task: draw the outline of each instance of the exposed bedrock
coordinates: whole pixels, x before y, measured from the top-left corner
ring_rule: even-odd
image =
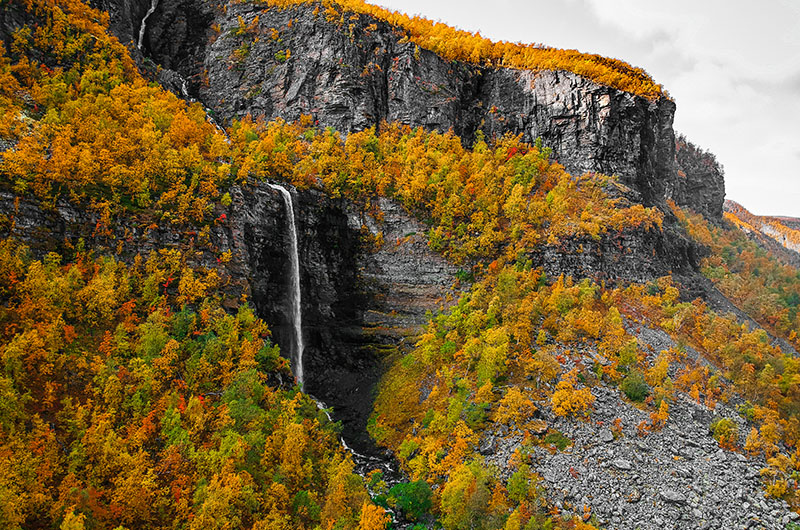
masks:
[[[324,9],[316,10],[313,4],[280,9],[249,3],[230,3],[220,7],[204,0],[159,0],[156,9],[148,19],[141,52],[164,68],[158,78],[177,93],[183,88],[203,102],[223,122],[249,115],[294,120],[308,113],[322,126],[331,126],[346,134],[388,121],[442,131],[452,130],[470,145],[480,130],[489,138],[512,132],[530,143],[541,137],[544,145],[553,149],[555,158],[574,174],[592,171],[620,175],[621,181],[637,192],[636,198],[647,205],[663,205],[665,197],[715,218],[721,217],[719,179],[694,170],[677,172],[675,135],[672,127],[675,104],[665,97],[653,101],[604,86],[566,71],[530,71],[480,66],[447,60],[404,39],[403,31],[366,15],[327,20]],[[150,0],[96,0],[96,4],[112,12],[112,29],[123,42],[135,42]],[[188,82],[185,87],[175,81],[172,71]]]
[[[343,200],[333,200],[317,192],[293,192],[299,242],[305,359],[305,389],[335,409],[337,419],[342,419],[346,440],[360,452],[370,451],[371,445],[366,434],[366,421],[372,407],[374,388],[392,354],[412,345],[426,321],[426,311],[442,308],[454,299],[451,290],[456,269],[428,248],[422,226],[397,205],[388,201],[382,201],[383,220],[379,223]],[[289,263],[285,210],[272,211],[277,203],[272,190],[259,186],[254,193],[237,194],[231,221],[234,232],[232,241],[243,270],[251,280],[251,298],[260,315],[272,323],[276,341],[284,347],[291,344],[292,329],[289,320],[287,279]],[[378,248],[373,243],[373,236],[381,231],[386,243]],[[265,223],[264,211],[273,219]]]
[[[470,144],[480,130],[489,138],[507,133],[521,134],[527,142],[541,137],[544,145],[552,148],[557,159],[571,172],[595,171],[620,175],[622,182],[638,191],[646,204],[660,204],[664,197],[666,182],[676,175],[674,161],[675,145],[672,125],[675,103],[665,98],[652,101],[607,87],[564,71],[531,71],[476,66],[448,60],[404,40],[396,28],[365,15],[343,22],[327,20],[323,10],[315,13],[312,5],[278,11],[244,3],[229,5],[226,13],[216,19],[221,31],[205,51],[206,84],[200,88],[200,98],[226,121],[247,114],[292,120],[309,113],[323,126],[331,126],[345,133],[360,130],[385,120],[442,131],[452,130]]]

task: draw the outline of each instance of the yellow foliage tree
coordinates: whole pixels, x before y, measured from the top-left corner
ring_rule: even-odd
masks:
[[[373,504],[365,502],[362,507],[361,514],[358,526],[358,530],[384,530],[391,520],[388,514],[381,508]]]
[[[577,369],[574,368],[567,373],[563,375],[561,381],[556,385],[556,389],[551,398],[554,414],[561,416],[586,416],[594,401],[594,397],[589,388],[582,388],[578,389],[575,387],[578,373]]]

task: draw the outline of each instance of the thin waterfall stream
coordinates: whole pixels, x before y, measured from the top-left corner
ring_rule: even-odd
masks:
[[[140,26],[138,40],[137,45],[138,49],[142,50],[146,28],[146,24],[147,20],[153,13],[156,9],[158,5],[158,0],[152,0],[149,8],[142,20]]]
[[[303,376],[303,352],[304,348],[302,332],[302,317],[298,242],[292,197],[288,190],[281,185],[268,183],[270,187],[280,192],[283,198],[286,207],[288,224],[290,233],[291,288],[290,293],[291,313],[295,342],[291,360],[294,373],[297,383],[302,387],[304,381]]]

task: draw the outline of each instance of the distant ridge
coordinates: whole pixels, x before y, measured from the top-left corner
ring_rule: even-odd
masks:
[[[764,237],[773,240],[785,249],[792,251],[796,255],[800,252],[800,218],[781,216],[760,216],[752,213],[737,202],[727,199],[724,204],[724,217],[735,224],[741,230],[760,239]],[[792,261],[798,259],[795,257]]]

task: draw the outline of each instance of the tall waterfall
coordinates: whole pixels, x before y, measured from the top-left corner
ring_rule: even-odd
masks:
[[[147,20],[152,14],[156,9],[158,4],[158,0],[151,0],[150,8],[148,10],[141,22],[137,46],[140,50],[142,49],[144,37],[146,29],[146,24]]]
[[[291,308],[295,339],[295,348],[291,359],[297,384],[303,385],[303,355],[302,318],[298,243],[292,198],[288,190],[281,185],[267,183],[270,187],[280,192],[283,197],[286,208],[291,240],[290,246],[291,254]]]

